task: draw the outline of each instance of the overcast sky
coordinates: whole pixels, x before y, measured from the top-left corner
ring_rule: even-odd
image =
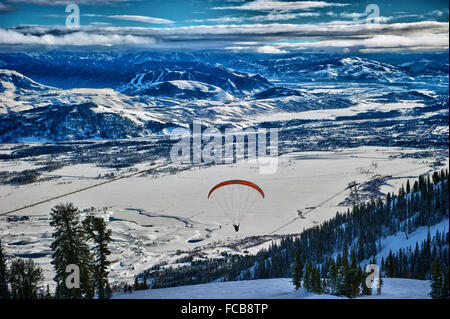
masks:
[[[80,0],[76,1],[56,0],[0,0],[0,44],[3,48],[21,45],[53,47],[69,46],[134,47],[149,49],[214,49],[239,52],[283,53],[302,50],[330,50],[371,52],[376,51],[406,51],[443,50],[448,49],[449,12],[447,1],[420,0],[406,1],[347,1],[241,0],[161,0],[143,1],[113,0]],[[78,4],[80,12],[80,28],[70,28],[66,27],[66,6],[70,3]],[[379,18],[367,20],[376,16],[379,8]]]

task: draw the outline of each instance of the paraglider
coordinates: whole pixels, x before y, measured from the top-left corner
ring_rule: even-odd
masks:
[[[240,222],[243,217],[255,204],[256,200],[265,198],[265,195],[263,191],[259,186],[252,182],[244,180],[227,180],[229,181],[224,181],[212,187],[208,194],[208,198],[214,201],[230,220],[236,232],[238,232],[240,228]]]

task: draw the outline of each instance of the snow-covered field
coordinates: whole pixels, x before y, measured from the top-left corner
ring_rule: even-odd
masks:
[[[113,299],[342,299],[346,298],[324,294],[316,294],[310,293],[301,288],[296,291],[290,279],[286,278],[279,278],[275,279],[265,279],[242,281],[235,281],[184,286],[169,288],[155,289],[136,291],[132,293],[114,293]],[[408,279],[390,278],[385,278],[381,294],[361,297],[365,299],[426,299],[430,298],[428,294],[430,290],[430,283],[426,281]]]
[[[254,163],[241,163],[188,170],[171,175],[151,176],[137,176],[120,180],[20,211],[13,215],[28,216],[30,220],[18,221],[7,221],[8,216],[0,216],[0,229],[7,252],[14,256],[31,257],[44,267],[46,282],[52,284],[51,252],[50,247],[52,230],[48,218],[51,207],[60,202],[72,202],[87,214],[103,216],[113,232],[111,277],[112,282],[131,281],[135,275],[157,264],[164,262],[170,263],[186,254],[177,251],[187,252],[195,248],[200,248],[211,257],[219,256],[222,250],[243,253],[227,247],[231,242],[253,235],[297,233],[334,216],[336,212],[348,209],[342,203],[350,194],[346,187],[350,181],[367,182],[374,176],[388,176],[381,188],[382,192],[392,191],[411,178],[434,169],[434,157],[417,159],[399,155],[416,152],[411,149],[366,147],[325,152],[297,152],[280,156],[277,173],[268,175],[259,175],[259,167]],[[17,208],[97,183],[93,178],[111,171],[89,165],[78,165],[74,167],[68,166],[53,172],[60,179],[19,186],[0,185],[0,200],[2,212]],[[243,179],[252,181],[260,186],[266,194],[242,219],[240,233],[235,233],[227,216],[208,200],[207,195],[211,187],[224,180]],[[298,210],[308,211],[307,207],[316,206],[320,203],[324,203],[303,218],[298,218]],[[3,168],[10,167],[19,167],[26,164],[10,162],[0,164]],[[247,250],[253,253],[270,242]]]

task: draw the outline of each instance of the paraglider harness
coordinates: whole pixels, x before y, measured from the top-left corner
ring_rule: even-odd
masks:
[[[239,225],[237,225],[233,224],[233,226],[236,232],[240,231],[239,230]]]

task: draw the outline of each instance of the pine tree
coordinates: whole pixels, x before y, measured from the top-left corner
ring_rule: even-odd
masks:
[[[3,249],[1,239],[0,240],[0,299],[7,299],[9,298],[9,294],[7,276],[6,256]]]
[[[302,282],[303,274],[303,267],[300,256],[300,252],[298,248],[296,251],[294,265],[293,263],[291,275],[292,275],[292,280],[296,290],[298,290],[302,285],[301,280]]]
[[[312,269],[313,267],[311,261],[309,260],[305,267],[304,273],[303,276],[303,286],[306,290],[311,291],[312,289]]]
[[[322,287],[320,277],[320,273],[318,268],[314,267],[312,268],[311,283],[311,288],[312,292],[319,294],[323,293],[322,292]]]
[[[378,272],[377,285],[377,294],[380,295],[381,295],[383,283],[383,281],[381,277],[381,272]]]
[[[348,274],[349,278],[349,283],[351,286],[351,294],[352,298],[357,296],[359,292],[360,280],[360,273],[358,272],[358,268],[356,260],[356,254],[354,250],[352,250],[351,257],[351,263]]]
[[[145,289],[149,289],[149,285],[147,284],[147,280],[145,276],[144,275],[143,287],[144,291]]]
[[[50,224],[55,230],[52,235],[55,240],[51,245],[53,251],[52,258],[52,263],[56,273],[54,279],[57,285],[55,296],[57,298],[67,298],[71,299],[90,298],[94,297],[94,290],[91,285],[92,265],[92,260],[86,240],[86,235],[79,221],[79,211],[72,203],[56,205],[51,211],[51,220]],[[65,280],[68,275],[65,268],[71,264],[79,266],[80,284],[80,288],[67,288]]]
[[[449,269],[450,268],[446,267],[444,272],[443,273],[443,281],[441,298],[444,299],[449,299]]]
[[[36,299],[38,296],[38,289],[41,283],[44,279],[42,269],[31,259],[26,260],[20,259],[14,259],[11,263],[9,271],[9,281],[11,285],[11,290],[12,298],[17,299]]]
[[[429,294],[433,299],[441,299],[443,294],[443,284],[442,271],[439,264],[438,260],[433,263],[432,270],[432,276],[431,280],[432,280],[431,286],[431,290]]]
[[[345,266],[344,265],[340,265],[338,269],[336,279],[336,295],[347,295],[346,282],[347,279],[346,276],[347,271]]]
[[[93,284],[98,294],[98,299],[108,299],[111,297],[111,293],[108,280],[109,271],[108,270],[110,263],[107,258],[111,253],[107,246],[111,239],[111,230],[106,229],[106,225],[103,219],[89,215],[83,222],[83,226],[88,238],[94,242],[94,261]]]
[[[46,288],[46,292],[45,297],[47,299],[51,299],[52,297],[50,290],[50,288],[48,284],[47,284]]]
[[[337,294],[337,284],[338,278],[337,280],[338,273],[338,269],[334,261],[331,257],[329,270],[327,276],[328,277],[327,286],[328,293],[333,294]]]
[[[366,277],[363,271],[361,271],[361,293],[364,295],[371,295],[372,293],[372,289],[371,285],[370,288],[366,283]],[[364,269],[366,269],[366,266],[364,266]],[[375,263],[371,261],[370,263]]]
[[[394,260],[391,249],[389,252],[388,258],[387,256],[386,262],[387,276],[391,278],[395,277],[394,276],[395,269],[394,264]]]

